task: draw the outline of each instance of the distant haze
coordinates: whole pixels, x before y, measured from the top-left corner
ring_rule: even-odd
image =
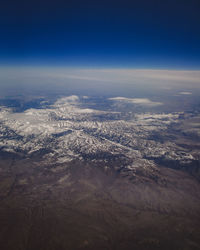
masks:
[[[1,97],[5,95],[34,94],[32,95],[45,94],[85,94],[96,95],[94,94],[102,95],[121,96],[123,95],[132,97],[132,95],[142,97],[146,95],[150,95],[159,91],[174,91],[174,94],[184,94],[199,91],[200,81],[200,71],[177,71],[171,70],[125,69],[91,69],[47,67],[0,67],[0,89]]]

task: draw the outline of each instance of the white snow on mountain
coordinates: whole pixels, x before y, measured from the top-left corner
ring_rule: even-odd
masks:
[[[163,113],[159,114],[153,113],[134,114],[134,118],[128,120],[122,119],[109,119],[109,115],[114,114],[110,111],[104,111],[81,107],[81,99],[77,96],[70,96],[58,99],[55,103],[47,108],[42,107],[39,109],[32,108],[20,113],[15,112],[5,107],[1,107],[0,112],[0,148],[4,151],[24,154],[27,158],[34,154],[41,153],[44,164],[59,163],[63,163],[68,162],[74,159],[84,160],[88,158],[94,161],[106,161],[112,159],[126,159],[128,168],[132,169],[136,167],[147,167],[152,168],[152,164],[155,165],[150,159],[164,157],[168,159],[188,162],[195,159],[195,155],[193,155],[177,145],[175,141],[167,140],[163,142],[152,138],[153,134],[165,133],[170,125],[178,123],[179,117],[182,113]],[[147,99],[131,99],[127,98],[135,103],[142,103],[145,105],[160,105],[160,103],[154,102]],[[106,116],[106,119],[95,119],[99,116]],[[112,100],[125,100],[117,97]]]

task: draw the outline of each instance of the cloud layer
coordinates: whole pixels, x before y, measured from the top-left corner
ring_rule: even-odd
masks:
[[[142,69],[138,70],[134,69],[83,69],[75,68],[53,67],[0,67],[0,93],[7,95],[14,93],[20,94],[26,90],[32,93],[36,90],[40,93],[50,91],[54,93],[57,92],[62,93],[64,89],[65,94],[80,94],[77,90],[85,90],[85,92],[81,94],[88,95],[88,91],[92,90],[97,92],[97,94],[107,91],[113,95],[113,91],[119,89],[124,90],[132,87],[131,92],[137,88],[148,92],[153,89],[156,91],[163,90],[173,90],[177,93],[189,93],[194,89],[200,91],[200,71],[185,71],[163,70],[152,70]],[[66,92],[65,90],[73,91],[70,93]],[[118,91],[117,97],[120,91]],[[137,97],[143,96],[141,95]]]
[[[115,98],[110,98],[108,99],[114,101],[119,102],[132,103],[138,105],[152,107],[161,105],[164,104],[160,102],[156,102],[152,101],[147,98],[133,98],[117,97],[113,97]]]

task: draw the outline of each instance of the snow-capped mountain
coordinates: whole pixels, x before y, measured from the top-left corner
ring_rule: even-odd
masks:
[[[83,105],[82,99],[74,95],[60,98],[54,104],[44,107],[41,102],[41,108],[31,108],[21,112],[14,112],[11,108],[1,107],[0,112],[0,142],[1,150],[17,154],[28,158],[35,154],[42,159],[43,164],[61,164],[77,159],[84,161],[89,160],[97,162],[103,162],[104,165],[108,164],[110,160],[120,161],[121,166],[114,166],[120,168],[129,169],[134,173],[135,169],[139,168],[151,170],[156,168],[157,164],[166,164],[166,162],[176,163],[179,167],[182,165],[188,165],[195,161],[199,161],[199,155],[197,151],[184,146],[184,144],[189,144],[191,139],[187,134],[188,133],[183,126],[184,122],[194,119],[193,114],[184,114],[183,112],[167,113],[149,113],[151,112],[140,113],[128,112],[132,113],[131,118],[122,111],[106,111],[88,108]],[[194,125],[190,130],[199,136],[199,130]],[[112,98],[112,101],[119,101],[118,98]],[[134,102],[141,104],[141,102],[134,100]],[[186,137],[181,138],[184,132]],[[189,125],[186,125],[187,131]],[[147,102],[145,98],[145,106]]]

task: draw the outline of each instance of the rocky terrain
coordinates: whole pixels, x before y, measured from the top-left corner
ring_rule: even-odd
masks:
[[[197,108],[190,111],[164,112],[153,110],[163,103],[145,98],[126,98],[118,97],[104,99],[107,104],[106,108],[92,108],[90,97],[73,95],[59,98],[52,103],[42,99],[37,106],[19,110],[4,104],[0,108],[0,197],[1,201],[0,216],[0,242],[4,250],[55,249],[158,249],[200,249],[200,196],[199,192],[200,184],[200,156],[199,152],[200,144],[200,114]],[[134,105],[140,108],[135,112]]]

